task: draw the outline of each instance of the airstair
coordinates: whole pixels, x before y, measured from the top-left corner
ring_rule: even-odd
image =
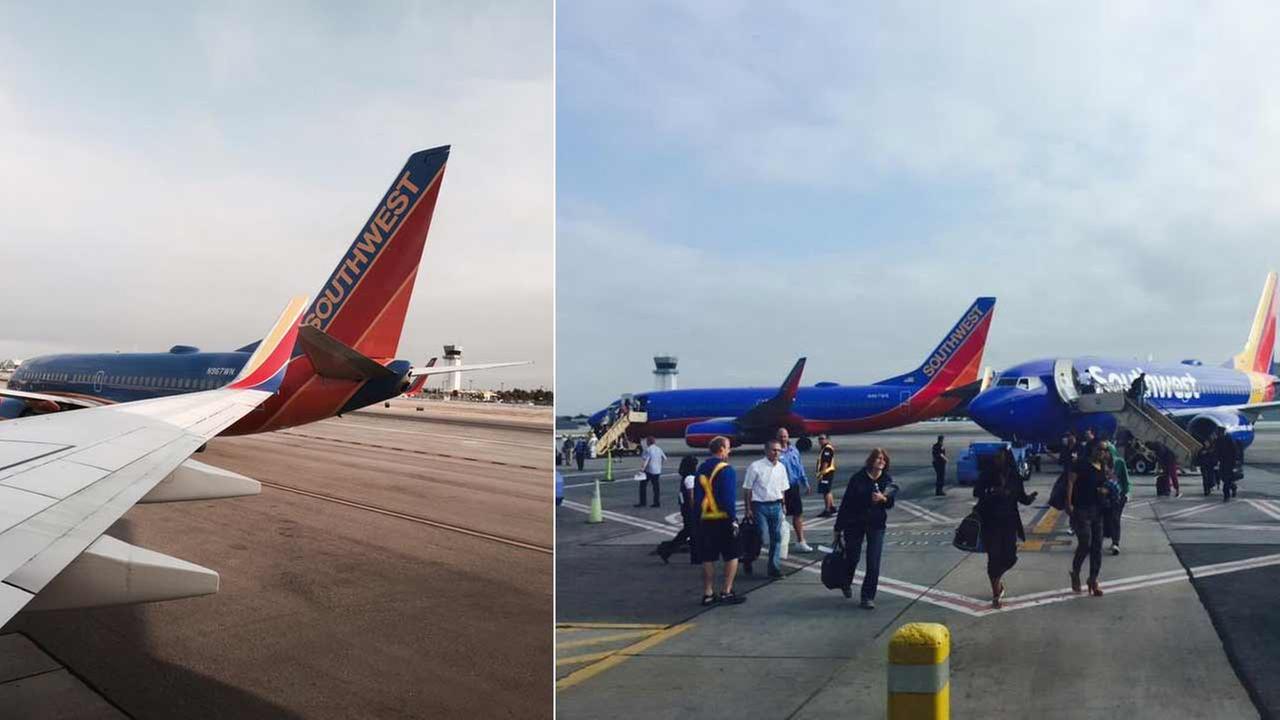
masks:
[[[627,412],[620,411],[613,423],[597,438],[596,451],[598,456],[607,453],[624,435],[631,423],[642,423],[647,421],[647,413],[631,410]]]
[[[1201,444],[1189,433],[1158,409],[1140,399],[1136,400],[1124,392],[1114,390],[1091,393],[1080,393],[1075,385],[1074,371],[1068,358],[1056,361],[1054,375],[1059,395],[1067,404],[1080,413],[1110,413],[1114,416],[1118,426],[1125,429],[1135,438],[1147,444],[1158,444],[1168,448],[1175,456],[1179,464],[1184,467],[1193,466]]]

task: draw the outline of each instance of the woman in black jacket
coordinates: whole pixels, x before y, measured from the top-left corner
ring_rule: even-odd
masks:
[[[852,582],[865,537],[866,542],[866,569],[861,591],[861,607],[873,610],[884,540],[888,509],[893,507],[899,489],[888,473],[890,457],[882,448],[874,448],[867,458],[863,468],[851,477],[842,498],[835,525],[836,534],[843,533],[845,552],[850,560],[848,576],[842,590],[846,598],[852,598]]]
[[[980,457],[980,473],[973,490],[973,496],[979,499],[977,508],[981,523],[981,536],[988,560],[987,571],[992,590],[992,608],[1000,608],[1006,590],[1001,577],[1017,563],[1017,541],[1026,539],[1018,508],[1018,503],[1030,505],[1036,497],[1036,493],[1026,494],[1023,480],[1017,470],[1016,461],[1011,451],[1006,448],[998,454]]]

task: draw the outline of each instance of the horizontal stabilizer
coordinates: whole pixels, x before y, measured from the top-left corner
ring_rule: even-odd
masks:
[[[299,331],[299,343],[310,360],[317,375],[328,378],[358,381],[363,381],[395,375],[391,370],[327,334],[311,326],[302,326]]]
[[[261,494],[261,486],[258,481],[233,472],[189,459],[180,465],[141,499],[138,503],[156,503],[229,498]]]
[[[87,548],[27,604],[27,610],[47,610],[98,607],[158,601],[212,594],[219,590],[219,576],[215,571],[167,555],[143,548],[103,535]]]
[[[515,366],[530,365],[534,361],[520,361],[450,366],[433,366],[435,358],[427,365],[423,367],[412,368],[409,373],[409,377],[414,377],[444,374],[455,372],[465,372]]]

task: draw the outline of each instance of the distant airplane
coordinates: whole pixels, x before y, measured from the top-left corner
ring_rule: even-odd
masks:
[[[981,296],[971,305],[920,366],[907,373],[870,385],[848,386],[827,382],[808,387],[798,386],[806,359],[800,358],[779,388],[758,387],[669,390],[638,393],[590,416],[590,424],[600,433],[626,405],[628,409],[644,413],[645,421],[630,424],[627,435],[634,440],[650,435],[663,438],[683,438],[691,447],[703,447],[716,435],[728,436],[734,444],[759,443],[773,436],[779,426],[788,428],[802,451],[812,446],[809,436],[863,433],[895,427],[951,413],[979,391],[982,355],[994,312],[995,298]]]
[[[97,407],[82,411],[16,419],[0,424],[0,445],[4,446],[4,465],[0,474],[0,626],[22,609],[63,609],[128,604],[210,594],[218,590],[219,576],[215,571],[102,534],[136,503],[205,500],[258,494],[261,485],[256,480],[190,460],[190,455],[219,432],[252,413],[281,388],[291,361],[291,352],[308,299],[302,295],[289,304],[255,351],[220,388]]]
[[[1088,427],[1103,436],[1112,436],[1118,427],[1114,416],[1107,413],[1082,413],[1073,410],[1071,403],[1085,390],[1126,391],[1140,374],[1145,378],[1145,402],[1177,422],[1197,440],[1205,440],[1216,427],[1225,430],[1243,447],[1253,442],[1255,420],[1261,411],[1276,406],[1276,383],[1280,381],[1272,371],[1277,315],[1276,272],[1268,274],[1244,349],[1220,367],[1207,367],[1197,360],[1185,360],[1178,364],[1158,364],[1091,356],[1027,361],[999,372],[993,386],[977,395],[969,404],[969,414],[981,427],[1003,439],[1056,444],[1068,430],[1079,433]]]
[[[395,355],[450,150],[444,146],[413,153],[303,316],[294,355],[278,393],[222,434],[235,435],[262,432],[313,422],[388,400],[419,386],[431,374],[462,372],[526,364],[519,362],[416,368]],[[223,386],[238,374],[257,347],[257,341],[232,352],[203,352],[192,346],[175,345],[166,353],[65,354],[29,358],[12,375],[7,389],[0,389],[0,419],[196,392]]]

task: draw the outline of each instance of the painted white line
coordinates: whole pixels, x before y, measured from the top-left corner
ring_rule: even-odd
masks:
[[[1197,578],[1210,576],[1243,570],[1276,565],[1280,563],[1280,554],[1262,556],[1243,560],[1196,567],[1191,568],[1191,574]]]
[[[602,517],[643,529],[664,533],[670,533],[677,528],[652,521],[606,510],[602,512]],[[590,506],[568,500],[564,500],[561,506],[586,514],[590,514]]]
[[[1280,525],[1233,524],[1223,523],[1197,522],[1188,522],[1186,523],[1181,523],[1170,529],[1174,531],[1207,529],[1248,530],[1280,530]]]
[[[1158,516],[1163,520],[1178,518],[1195,514],[1220,506],[1220,503],[1209,503],[1181,509],[1167,513],[1163,513]]]
[[[1256,499],[1247,499],[1245,502],[1273,519],[1280,520],[1280,512],[1268,504]]]
[[[1162,516],[1161,519],[1164,520],[1176,519],[1180,522],[1191,516],[1203,513],[1213,509],[1222,507],[1223,503],[1211,503],[1199,506],[1173,514]]]
[[[945,523],[955,522],[952,519],[929,510],[912,502],[903,500],[898,500],[895,504],[915,516],[932,522]]]

